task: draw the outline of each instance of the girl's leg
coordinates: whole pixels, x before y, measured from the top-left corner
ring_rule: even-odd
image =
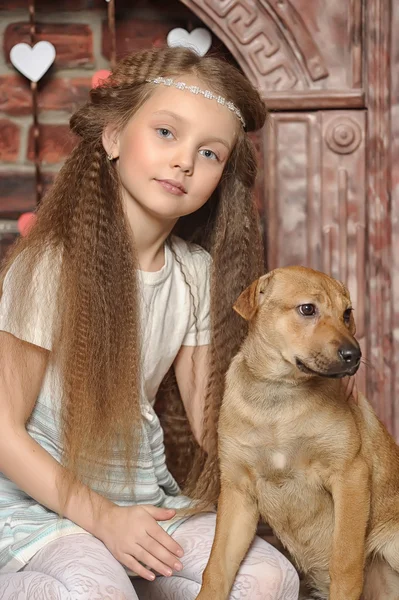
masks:
[[[5,600],[137,600],[137,596],[123,567],[112,555],[100,540],[85,534],[63,536],[50,543],[36,554],[24,569],[16,573],[0,575],[0,599]]]
[[[175,573],[171,578],[159,577],[153,582],[147,582],[143,580],[132,580],[140,600],[193,600],[200,591],[203,570],[207,563],[211,549],[215,532],[216,518],[215,514],[208,513],[194,516],[180,526],[172,536],[184,549],[183,570],[179,573]],[[299,581],[297,573],[291,563],[272,546],[260,538],[256,537],[240,567],[229,600],[297,600],[299,592]]]

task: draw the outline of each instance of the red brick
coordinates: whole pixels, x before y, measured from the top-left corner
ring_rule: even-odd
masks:
[[[20,144],[20,129],[18,125],[6,119],[0,119],[0,161],[12,162],[16,161],[18,157]]]
[[[92,65],[94,62],[92,32],[89,25],[81,24],[76,24],[36,23],[36,41],[46,40],[52,43],[56,50],[55,66],[61,68],[72,68],[85,65]],[[30,43],[29,23],[21,22],[8,24],[4,34],[4,52],[6,60],[9,62],[9,56],[11,48],[16,44],[20,42]]]
[[[42,197],[46,194],[51,187],[55,179],[57,174],[55,173],[47,173],[41,172],[41,182],[43,187],[42,192]]]
[[[0,0],[0,10],[10,10],[22,8],[26,8],[26,1],[22,0]]]
[[[44,82],[39,82],[38,102],[39,110],[57,110],[72,113],[76,108],[85,103],[88,98],[88,93],[91,87],[91,78],[51,78]],[[29,83],[24,77],[17,75],[4,75],[0,77],[0,111],[14,116],[27,115],[32,113],[32,96]]]
[[[22,213],[34,210],[35,206],[35,176],[33,171],[29,174],[14,171],[9,173],[0,173],[0,218],[13,219],[17,219]]]
[[[166,37],[169,31],[175,27],[179,27],[179,22],[163,22],[153,21],[135,18],[127,18],[116,22],[116,51],[119,58],[137,50],[149,48],[153,46],[166,45]],[[110,59],[110,35],[107,21],[103,21],[102,28],[102,53],[105,58]]]
[[[77,143],[77,138],[71,132],[67,125],[57,125],[43,124],[39,126],[39,160],[45,164],[56,164],[64,161],[65,159]],[[33,125],[29,131],[29,136],[27,156],[28,160],[33,161],[34,157],[33,130]]]
[[[36,205],[36,188],[35,173],[33,169],[31,173],[22,173],[14,170],[7,173],[0,173],[0,219],[18,219],[22,213],[29,212],[35,209]],[[44,193],[50,188],[55,178],[55,174],[42,172],[41,177]]]
[[[37,13],[44,12],[48,12],[49,10],[56,11],[75,11],[95,9],[103,9],[105,0],[57,0],[56,6],[55,8],[54,0],[41,0],[37,2],[35,8]],[[0,10],[12,10],[21,8],[26,9],[27,7],[27,0],[0,0]]]
[[[182,18],[188,18],[193,17],[192,12],[178,0],[142,0],[138,0],[134,4],[135,10],[146,11],[152,13],[163,13],[168,14],[172,13],[176,14]],[[58,11],[101,10],[103,13],[105,0],[57,0],[56,7],[57,12]],[[27,9],[27,0],[0,0],[0,10]],[[42,0],[36,3],[36,13],[52,10],[54,13],[54,0]],[[132,5],[131,0],[118,0],[116,3],[116,12],[127,9],[131,9]]]
[[[138,16],[148,15],[153,18],[154,14],[158,16],[164,21],[171,18],[174,19],[179,19],[179,27],[186,27],[188,23],[196,26],[201,26],[199,18],[186,6],[179,0],[136,0],[133,4],[131,0],[117,0],[115,4],[116,18],[120,19]]]
[[[89,90],[91,89],[91,78],[75,78],[67,79],[53,78],[46,83],[39,91],[38,101],[39,105],[39,109],[46,110],[59,110],[73,113],[78,107],[85,103],[88,99]]]
[[[29,83],[22,75],[4,75],[0,77],[0,111],[16,116],[30,114],[32,105],[31,92]]]

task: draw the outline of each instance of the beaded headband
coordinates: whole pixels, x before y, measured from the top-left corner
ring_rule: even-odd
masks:
[[[245,122],[241,113],[239,109],[231,101],[227,101],[223,96],[213,94],[210,90],[203,90],[196,86],[192,85],[188,85],[183,82],[175,80],[171,78],[165,78],[160,76],[155,78],[150,79],[146,79],[146,82],[156,84],[162,84],[169,87],[172,86],[178,89],[183,90],[187,90],[194,94],[202,94],[205,98],[215,100],[221,105],[225,106],[231,110],[240,120],[245,129]]]

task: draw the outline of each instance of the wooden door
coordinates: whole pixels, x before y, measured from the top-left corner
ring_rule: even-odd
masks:
[[[247,75],[260,89],[271,112],[269,122],[258,142],[262,163],[262,179],[259,183],[259,207],[263,215],[269,268],[290,264],[303,264],[322,270],[348,283],[354,303],[359,339],[367,366],[362,366],[359,375],[359,387],[366,393],[388,428],[399,438],[399,420],[394,399],[394,387],[398,388],[398,356],[394,357],[394,342],[399,350],[399,336],[393,337],[398,325],[393,308],[393,290],[399,296],[393,249],[397,204],[391,205],[390,186],[390,157],[392,138],[390,115],[391,52],[397,53],[391,33],[399,9],[387,0],[183,0],[223,41]]]

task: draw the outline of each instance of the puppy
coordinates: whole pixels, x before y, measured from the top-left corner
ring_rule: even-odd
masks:
[[[364,397],[359,394],[358,403],[346,400],[340,377],[356,374],[362,354],[355,338],[355,325],[349,293],[343,284],[321,273],[303,267],[288,267],[275,270],[256,281],[240,296],[234,308],[249,324],[249,334],[229,367],[219,421],[219,452],[221,475],[221,491],[218,504],[216,535],[198,600],[227,600],[238,569],[254,536],[259,517],[269,524],[305,576],[314,598],[325,600],[359,600],[363,592],[363,600],[399,600],[399,449]]]

